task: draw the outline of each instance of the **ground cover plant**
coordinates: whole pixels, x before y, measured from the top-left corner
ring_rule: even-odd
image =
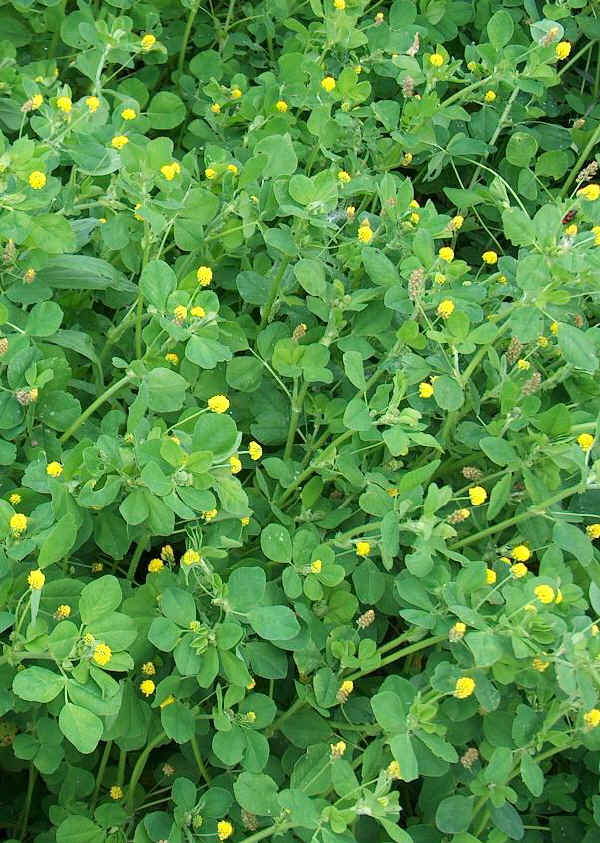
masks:
[[[600,625],[599,331],[600,185],[596,160],[600,138],[600,27],[597,2],[526,2],[275,0],[226,4],[26,1],[0,8],[0,250],[0,711],[1,825],[5,839],[57,843],[232,841],[454,843],[597,841],[600,837]]]

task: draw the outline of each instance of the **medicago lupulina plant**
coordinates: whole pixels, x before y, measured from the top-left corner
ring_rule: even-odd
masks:
[[[312,843],[502,843],[599,840],[600,484],[597,461],[600,242],[599,113],[600,30],[595,2],[508,2],[322,0],[213,4],[17,1],[1,6],[0,79],[0,597],[0,764],[5,774],[0,821],[7,839],[62,843],[299,840]]]

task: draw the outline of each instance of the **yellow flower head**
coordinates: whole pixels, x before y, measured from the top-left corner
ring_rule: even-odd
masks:
[[[112,654],[111,648],[106,644],[100,641],[95,647],[92,658],[97,664],[101,666],[105,666],[111,660]]]
[[[54,461],[48,464],[46,471],[48,476],[55,478],[57,478],[62,474],[64,469],[60,462]]]
[[[175,322],[179,324],[183,323],[186,320],[188,313],[187,307],[183,305],[179,305],[174,308],[173,314]]]
[[[457,641],[462,639],[466,631],[466,625],[462,622],[456,622],[452,627],[450,631],[450,637],[451,641]]]
[[[401,777],[401,770],[400,766],[397,761],[394,760],[387,766],[386,770],[387,774],[391,779],[396,780]]]
[[[461,215],[457,215],[451,219],[449,224],[449,228],[453,231],[459,230],[462,226],[464,222],[464,217]]]
[[[596,201],[600,196],[600,185],[592,183],[583,187],[577,191],[577,196],[587,200],[588,201]]]
[[[496,98],[496,93],[492,90],[487,90],[484,96],[484,101],[489,103],[493,102]]]
[[[164,564],[162,560],[158,558],[152,558],[148,564],[148,573],[156,573],[160,571],[164,568]]]
[[[199,552],[194,549],[189,549],[184,552],[181,558],[181,564],[185,566],[189,566],[197,564],[201,561],[201,557]]]
[[[201,265],[197,270],[196,274],[197,280],[200,285],[204,287],[209,285],[213,278],[213,273],[211,268],[207,266]]]
[[[600,709],[594,708],[584,714],[584,722],[587,729],[593,729],[600,725]]]
[[[596,540],[600,538],[600,523],[594,523],[586,526],[586,533],[588,537],[592,540]]]
[[[210,410],[215,413],[220,414],[226,413],[230,406],[230,402],[226,396],[221,394],[217,394],[209,398],[207,403]]]
[[[595,437],[590,434],[586,433],[581,433],[577,438],[577,442],[582,450],[586,452],[590,450],[594,442]]]
[[[420,220],[420,216],[418,213],[414,212],[410,214],[410,218],[411,222],[415,224],[419,222]]]
[[[128,144],[129,140],[128,136],[122,135],[117,135],[112,138],[111,143],[112,147],[118,150],[120,150]]]
[[[511,566],[511,572],[515,578],[522,578],[528,573],[528,569],[526,565],[520,562],[519,562]]]
[[[146,33],[142,38],[140,43],[143,50],[147,51],[152,49],[156,42],[156,37],[150,33]]]
[[[364,541],[358,541],[356,545],[356,554],[361,557],[365,557],[369,555],[371,548],[370,542],[362,540]]]
[[[444,62],[444,55],[437,53],[435,53],[429,56],[429,62],[433,67],[438,68],[442,66]]]
[[[172,704],[176,701],[174,695],[170,694],[161,702],[159,707],[162,709]]]
[[[277,111],[283,113],[287,112],[288,108],[288,105],[286,101],[282,100],[277,100],[275,108],[276,107]]]
[[[338,759],[342,757],[345,752],[347,747],[345,741],[340,741],[335,744],[330,744],[330,756],[332,760]]]
[[[497,263],[498,259],[498,256],[496,252],[492,250],[488,250],[482,254],[482,258],[485,263],[489,265],[493,265]]]
[[[249,516],[245,516],[240,518],[240,523],[241,521],[242,526],[248,526],[248,525],[250,522],[250,518]]]
[[[251,440],[248,445],[248,452],[250,457],[253,461],[257,461],[262,457],[263,451],[262,447],[257,441]]]
[[[482,505],[486,501],[488,496],[486,491],[483,487],[479,486],[474,486],[469,489],[468,492],[471,503],[473,506],[477,506]]]
[[[22,500],[21,496],[17,493],[12,493],[9,497],[9,502],[14,506],[18,505],[21,501]]]
[[[560,588],[558,588],[556,592],[555,604],[560,605],[563,601],[563,596],[562,592]]]
[[[172,181],[177,176],[180,171],[180,165],[176,162],[171,162],[173,163],[163,165],[159,168],[161,173],[167,181]]]
[[[99,108],[101,103],[99,98],[95,96],[90,96],[85,99],[85,104],[90,112],[91,113],[95,113]]]
[[[547,585],[542,584],[535,587],[534,592],[535,596],[540,602],[544,604],[548,604],[552,603],[555,599],[555,593],[554,589]]]
[[[45,581],[45,575],[40,569],[36,569],[31,571],[28,576],[27,581],[32,591],[33,590],[40,590],[43,588]]]
[[[221,106],[217,103],[213,103],[210,107],[211,112],[212,112],[216,114],[220,113],[221,109]]]
[[[206,315],[205,309],[200,306],[193,306],[190,311],[192,317],[197,318],[204,318]]]
[[[529,560],[531,556],[531,552],[527,546],[522,544],[519,544],[512,549],[511,554],[512,558],[519,562],[525,562]]]
[[[70,97],[66,96],[59,96],[56,102],[57,108],[66,114],[70,113],[72,109],[72,101]]]
[[[233,175],[237,175],[239,171],[239,170],[236,164],[231,163],[227,165],[227,171]]]
[[[329,93],[335,89],[336,85],[336,81],[332,76],[327,76],[321,80],[321,85],[324,90]]]
[[[27,529],[28,522],[28,518],[23,514],[19,513],[15,513],[10,519],[9,524],[12,535],[18,536],[22,533]]]
[[[58,606],[54,616],[57,620],[61,620],[65,619],[69,617],[71,613],[71,607],[67,604],[62,604]]]
[[[459,699],[465,699],[472,695],[476,686],[475,681],[470,677],[462,677],[457,680],[453,695]]]
[[[91,571],[94,573],[98,573],[102,571],[104,568],[104,566],[102,562],[95,562],[91,567]]]
[[[485,574],[486,572],[486,584],[491,585],[495,584],[497,579],[497,574],[493,569],[487,568]]]
[[[204,173],[206,178],[209,180],[213,180],[217,175],[217,171],[213,168],[209,167],[207,168],[206,168]]]
[[[549,340],[546,336],[540,335],[537,339],[537,345],[542,348],[546,348],[549,344]]]
[[[146,679],[141,682],[139,687],[143,695],[147,697],[151,696],[154,692],[156,687],[154,681],[150,680],[151,679]]]
[[[170,352],[165,354],[165,361],[173,365],[177,365],[179,361],[179,357],[176,353],[172,352]]]
[[[342,183],[348,183],[351,181],[351,177],[349,173],[348,172],[344,170],[339,170],[337,176],[338,180]]]
[[[121,799],[123,796],[123,792],[122,788],[118,785],[113,785],[110,789],[109,793],[111,798],[116,801]]]
[[[217,824],[217,834],[220,841],[224,841],[231,837],[234,831],[234,828],[230,821],[224,820],[220,820]]]
[[[228,462],[229,460],[230,469],[232,474],[238,474],[242,469],[242,464],[240,459],[236,456],[230,456]]]
[[[32,97],[30,102],[32,110],[37,110],[42,104],[44,99],[42,94],[37,94]]]
[[[155,675],[156,671],[154,663],[150,661],[143,664],[141,669],[143,674],[149,676]]]
[[[372,241],[374,235],[372,230],[369,224],[365,221],[360,224],[357,233],[358,241],[367,245]]]
[[[431,398],[434,392],[434,388],[430,383],[426,382],[421,382],[419,385],[419,396],[424,399]]]
[[[454,258],[454,250],[450,247],[447,246],[439,248],[438,255],[440,259],[446,262],[451,262]]]
[[[436,272],[434,275],[434,283],[441,285],[442,285],[447,281],[446,277],[447,276],[442,273]]]
[[[522,358],[518,360],[516,365],[518,370],[526,371],[529,369],[531,364],[526,360]]]
[[[39,171],[34,171],[30,173],[28,180],[29,184],[32,189],[37,190],[42,189],[46,184],[47,180],[46,176],[43,172]]]
[[[205,520],[205,521],[209,522],[215,518],[218,512],[216,508],[214,509],[208,510],[203,512],[202,514]]]
[[[242,97],[243,93],[241,89],[236,87],[231,90],[231,97],[235,100],[236,100]]]
[[[138,116],[135,110],[131,108],[126,108],[121,112],[121,116],[123,120],[128,121],[134,120]]]
[[[394,498],[398,496],[399,492],[398,488],[396,487],[392,487],[388,489],[387,488],[386,492],[390,497]]]
[[[255,712],[253,711],[248,711],[245,716],[246,721],[250,723],[252,723],[256,722],[257,716]]]
[[[315,574],[317,574],[321,572],[322,568],[322,562],[319,558],[310,563],[310,571]]]
[[[536,671],[543,672],[549,667],[550,663],[539,658],[534,658],[532,661],[532,666]]]
[[[256,681],[253,677],[250,682],[246,685],[246,689],[249,690],[253,690],[256,686]]]
[[[578,232],[578,226],[574,224],[573,224],[566,226],[566,227],[564,231],[565,235],[570,236],[575,236]]]
[[[600,226],[593,226],[591,230],[591,232],[595,235],[594,239],[594,243],[596,246],[600,245]]]
[[[561,41],[556,45],[555,50],[555,55],[558,60],[563,60],[568,57],[571,51],[571,44],[567,41]]]
[[[175,558],[173,548],[168,544],[161,548],[160,556],[163,561],[168,562],[173,562]]]
[[[551,323],[550,328],[551,333],[555,335],[558,333],[559,327],[558,323],[555,321]]]

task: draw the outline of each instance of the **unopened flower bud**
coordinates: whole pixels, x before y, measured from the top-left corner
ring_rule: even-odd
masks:
[[[470,747],[466,751],[460,760],[463,767],[470,769],[473,765],[479,758],[479,753],[476,748]]]
[[[462,473],[466,480],[479,481],[484,477],[484,473],[479,469],[473,466],[463,466]]]
[[[360,616],[357,620],[357,626],[361,629],[366,629],[374,622],[375,618],[375,612],[373,609],[369,609]]]
[[[25,272],[23,276],[23,282],[29,284],[35,281],[37,275],[36,270],[32,268],[28,268]]]
[[[5,354],[9,347],[9,342],[7,338],[5,337],[0,337],[0,355],[1,355]]]

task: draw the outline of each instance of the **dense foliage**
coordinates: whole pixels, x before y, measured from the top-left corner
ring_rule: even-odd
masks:
[[[259,0],[214,7],[192,2],[14,0],[1,4],[0,79],[0,276],[0,766],[4,774],[0,823],[7,839],[62,843],[299,840],[314,843],[501,843],[600,840],[600,621],[599,364],[600,190],[595,157],[600,136],[600,26],[597,1],[396,0],[390,5],[352,0]]]

